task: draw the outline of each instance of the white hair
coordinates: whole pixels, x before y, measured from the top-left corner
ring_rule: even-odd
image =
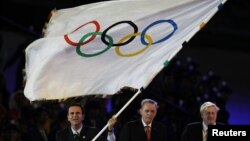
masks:
[[[205,110],[206,112],[207,108],[212,106],[215,107],[217,112],[220,110],[218,106],[216,104],[209,101],[208,102],[204,102],[201,106],[200,109],[200,113],[202,114]]]
[[[141,101],[141,107],[143,107],[145,103],[150,103],[155,105],[158,110],[159,106],[157,102],[151,99],[145,99]]]

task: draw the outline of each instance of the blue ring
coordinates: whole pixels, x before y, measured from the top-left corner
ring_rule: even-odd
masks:
[[[173,20],[169,19],[170,20],[159,20],[154,22],[149,25],[142,31],[141,36],[141,40],[142,44],[146,45],[148,44],[145,40],[145,35],[148,29],[157,24],[164,22],[170,23],[172,25],[174,29],[170,34],[163,38],[151,44],[156,44],[164,41],[170,38],[174,33],[177,29],[178,28],[177,25]]]

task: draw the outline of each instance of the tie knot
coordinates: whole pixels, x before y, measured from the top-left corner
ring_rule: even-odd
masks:
[[[73,134],[74,139],[78,140],[80,137],[80,135],[78,134]]]
[[[146,130],[151,128],[149,127],[151,126],[146,125],[145,128]]]

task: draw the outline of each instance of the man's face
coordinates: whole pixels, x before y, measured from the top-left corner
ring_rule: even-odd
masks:
[[[217,111],[215,107],[213,106],[211,106],[207,108],[207,110],[202,113],[201,116],[206,125],[210,125],[215,124],[215,123],[217,119]]]
[[[140,112],[141,115],[143,120],[146,124],[150,124],[153,120],[155,117],[157,112],[157,108],[155,104],[147,103],[146,103],[141,107]]]
[[[68,111],[68,116],[67,116],[68,118],[69,123],[70,121],[71,126],[78,127],[81,125],[84,118],[84,115],[83,115],[81,107],[75,106],[71,106],[73,107],[70,107]]]

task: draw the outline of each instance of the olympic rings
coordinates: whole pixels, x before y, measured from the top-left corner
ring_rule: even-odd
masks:
[[[142,53],[152,45],[160,43],[169,39],[175,32],[178,28],[177,24],[172,20],[170,19],[168,20],[158,20],[148,25],[142,32],[138,32],[138,28],[134,22],[130,21],[122,21],[115,23],[107,28],[102,32],[98,32],[100,31],[100,24],[96,21],[91,21],[82,25],[75,29],[72,33],[78,30],[88,24],[89,24],[93,23],[96,27],[96,31],[88,33],[81,38],[78,43],[74,42],[69,39],[67,34],[63,36],[65,40],[69,45],[76,46],[76,51],[78,55],[85,57],[93,57],[101,54],[107,51],[108,50],[113,46],[115,46],[115,52],[118,56],[123,57],[130,57],[135,56]],[[152,37],[145,33],[149,30],[149,29],[156,25],[160,24],[161,23],[166,23],[170,24],[173,28],[173,31],[167,35],[163,38],[158,40],[158,41],[153,42]],[[118,43],[113,43],[113,38],[107,34],[108,31],[115,26],[125,23],[127,23],[128,24],[134,28],[134,33],[129,34],[125,36],[118,41]],[[80,46],[86,44],[95,39],[96,35],[100,35],[101,37],[102,42],[108,46],[103,50],[96,53],[88,54],[84,53],[80,50]],[[139,51],[128,54],[122,54],[120,50],[120,46],[122,46],[128,44],[135,39],[135,37],[140,35],[140,39],[142,44],[146,46],[145,47]],[[91,36],[88,40],[84,41],[90,36]],[[144,41],[146,39],[148,42]],[[106,39],[107,37],[108,41]]]
[[[71,41],[68,36],[67,34],[63,36],[65,37],[64,38],[66,42],[70,45],[75,46],[83,45],[88,43],[93,40],[96,36],[96,35],[93,36],[89,39],[84,42],[79,42],[79,43]],[[98,32],[100,30],[100,26],[98,22],[96,21],[91,21],[87,23],[80,26],[72,32],[70,33],[73,33],[84,26],[88,24],[93,23],[96,27],[96,31],[94,32]]]

